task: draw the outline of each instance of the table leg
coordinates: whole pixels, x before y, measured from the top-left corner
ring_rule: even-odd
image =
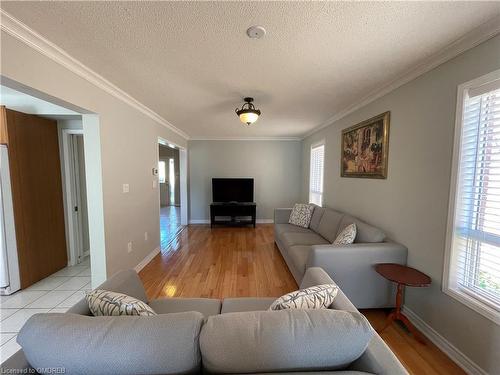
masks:
[[[387,317],[383,327],[376,331],[379,333],[381,333],[396,319],[396,315],[394,311],[393,310]]]
[[[398,320],[402,321],[403,323],[418,342],[425,345],[425,341],[423,337],[420,333],[409,320],[405,315],[401,314],[400,313]]]
[[[404,285],[399,283],[397,284],[396,305],[395,310],[389,314],[383,327],[376,332],[380,333],[383,332],[393,321],[398,320],[402,322],[406,326],[409,331],[413,335],[416,340],[422,344],[425,344],[425,341],[422,336],[419,332],[409,320],[401,311],[402,304],[404,292]]]

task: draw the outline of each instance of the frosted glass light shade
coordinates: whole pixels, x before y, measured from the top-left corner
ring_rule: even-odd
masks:
[[[239,115],[241,122],[249,124],[253,123],[258,120],[259,115],[253,112],[244,112]]]

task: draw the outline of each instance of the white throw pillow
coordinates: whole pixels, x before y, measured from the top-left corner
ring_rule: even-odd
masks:
[[[313,214],[314,206],[309,204],[295,204],[290,215],[289,223],[301,227],[308,228]]]
[[[86,293],[86,299],[90,310],[94,316],[112,316],[125,315],[148,316],[158,315],[147,304],[142,301],[124,294],[105,290],[97,289]]]
[[[338,292],[338,287],[334,284],[323,284],[285,294],[272,303],[269,310],[300,309],[328,309],[332,303]]]
[[[348,245],[354,243],[354,242],[357,232],[356,224],[352,223],[343,229],[336,238],[334,242],[332,243],[335,245]]]

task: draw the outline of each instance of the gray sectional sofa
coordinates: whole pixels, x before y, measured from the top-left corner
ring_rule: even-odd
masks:
[[[84,299],[64,314],[37,314],[30,318],[19,334],[18,341],[23,348],[0,366],[3,373],[35,373],[31,364],[42,372],[62,368],[66,374],[119,374],[123,375],[142,374],[233,373],[306,373],[352,375],[369,374],[396,375],[408,374],[395,356],[348,299],[340,290],[329,310],[298,310],[266,311],[275,298],[229,298],[225,300],[197,298],[171,298],[148,301],[142,283],[134,270],[119,272],[98,288],[129,294],[148,303],[161,315],[149,317],[92,317]],[[309,268],[302,279],[301,288],[334,282],[321,268]]]
[[[394,285],[374,271],[374,265],[378,263],[391,263],[406,264],[407,258],[407,248],[386,238],[384,232],[348,214],[340,212],[330,208],[315,206],[309,228],[299,227],[288,223],[292,208],[284,208],[276,209],[274,218],[275,226],[275,241],[289,268],[299,286],[306,271],[310,267],[322,267],[338,285],[354,305],[358,308],[376,308],[395,307],[395,294]],[[356,223],[357,233],[354,244],[341,246],[332,244],[337,236],[350,223]]]

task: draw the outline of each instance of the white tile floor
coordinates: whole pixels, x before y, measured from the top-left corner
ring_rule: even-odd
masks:
[[[0,296],[0,363],[7,359],[20,348],[16,341],[17,334],[29,317],[37,313],[56,312],[61,313],[65,312],[82,298],[84,297],[84,292],[91,289],[90,266],[88,259],[78,265],[71,267],[67,267],[29,287],[10,296]]]

